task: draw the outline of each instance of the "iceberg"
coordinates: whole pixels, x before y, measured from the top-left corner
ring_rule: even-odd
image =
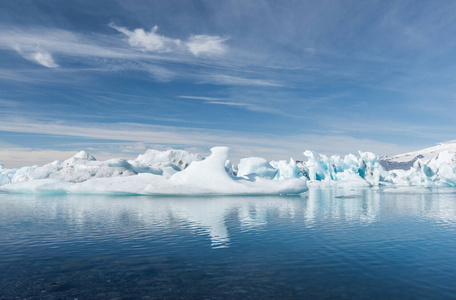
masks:
[[[172,149],[164,151],[160,151],[151,149],[149,149],[143,154],[139,155],[137,159],[130,161],[131,164],[138,165],[158,166],[162,165],[171,164],[180,170],[187,168],[193,161],[200,161],[204,159],[204,157],[200,155],[191,153],[187,151],[183,150],[178,150]]]
[[[277,180],[286,180],[294,178],[300,178],[304,176],[303,172],[302,171],[298,166],[296,162],[293,158],[290,158],[290,161],[288,162],[285,160],[276,161],[272,161],[271,160],[270,165],[278,171],[275,175],[274,179]]]
[[[252,157],[246,158],[241,159],[238,168],[237,176],[244,177],[255,176],[259,176],[263,178],[272,179],[274,178],[277,172],[277,169],[273,168],[266,159],[257,157]]]
[[[308,159],[298,164],[304,175],[308,180],[308,187],[335,186],[430,186],[445,186],[452,187],[456,186],[456,152],[442,150],[435,156],[427,160],[420,158],[415,159],[413,165],[409,170],[395,169],[387,171],[383,166],[380,157],[370,152],[359,152],[359,157],[352,154],[347,155],[343,158],[336,155],[329,157],[322,155],[318,156],[309,150],[303,153]]]
[[[408,170],[413,167],[414,163],[419,159],[423,161],[430,161],[442,152],[446,151],[452,153],[456,152],[456,141],[451,141],[447,142],[442,142],[435,146],[415,151],[397,155],[390,157],[381,157],[381,163],[385,168],[387,170],[392,170],[399,169]]]
[[[21,168],[16,169],[8,169],[4,168],[4,165],[0,163],[0,186],[16,181],[18,177],[20,177],[28,173],[38,167],[39,166],[29,166]]]
[[[256,195],[299,194],[305,192],[307,188],[322,187],[371,187],[375,186],[404,187],[456,186],[456,152],[442,149],[433,156],[428,155],[428,159],[418,157],[413,159],[413,164],[408,170],[400,169],[386,170],[379,155],[369,152],[358,152],[358,155],[349,154],[343,157],[336,155],[331,156],[319,155],[311,151],[304,151],[304,161],[289,160],[269,161],[263,158],[257,157],[242,158],[237,166],[228,159],[229,148],[225,147],[213,147],[208,158],[182,150],[148,150],[132,161],[120,158],[103,161],[98,161],[89,153],[82,151],[64,161],[56,161],[40,167],[34,166],[17,169],[8,169],[0,164],[0,192],[31,193],[109,194],[114,193],[160,195]]]
[[[149,149],[145,153],[138,156],[137,159],[128,161],[132,169],[138,173],[143,173],[147,172],[164,176],[169,178],[174,174],[186,168],[194,161],[200,161],[204,159],[204,157],[200,155],[191,153],[184,150],[178,150],[172,149],[164,151]]]
[[[329,157],[321,154],[319,158],[314,152],[308,150],[303,153],[307,157],[307,161],[302,162],[298,165],[302,171],[303,175],[309,179],[309,186],[339,186],[343,185],[348,186],[377,186],[387,182],[386,178],[387,174],[383,167],[381,166],[379,157],[373,153],[367,152],[359,152],[359,158],[352,154],[347,155],[343,158],[337,155]]]
[[[23,182],[41,179],[52,179],[76,183],[85,181],[91,178],[98,178],[122,176],[130,176],[136,173],[127,165],[122,166],[121,159],[99,162],[91,155],[85,151],[81,151],[71,158],[62,162],[60,161],[55,161],[49,164],[34,169],[22,174],[17,174],[13,177],[12,182]]]
[[[401,186],[447,186],[452,187],[456,186],[456,152],[442,151],[433,158],[429,160],[424,160],[420,158],[417,159],[409,170],[401,170],[401,169],[389,171],[391,181],[395,184]]]
[[[151,172],[133,173],[134,168],[130,162],[116,160],[114,161],[98,162],[86,153],[79,153],[74,157],[62,162],[55,162],[36,169],[14,180],[0,187],[0,191],[22,193],[55,193],[78,194],[118,194],[181,195],[262,195],[299,194],[307,190],[306,180],[302,178],[295,178],[283,181],[276,181],[258,176],[240,177],[229,174],[226,170],[225,165],[228,157],[229,147],[215,147],[211,149],[212,154],[204,160],[193,160],[184,170],[178,171],[170,176],[165,176]],[[165,159],[166,164],[170,162]]]

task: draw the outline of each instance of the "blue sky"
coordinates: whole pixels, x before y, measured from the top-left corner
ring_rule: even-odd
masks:
[[[148,148],[179,148],[206,154],[211,146],[224,145],[232,147],[232,157],[260,156],[271,159],[303,158],[302,152],[307,149],[329,154],[343,154],[360,150],[390,155],[430,146],[438,142],[455,139],[456,109],[456,1],[180,1],[7,1],[0,1],[0,161],[11,167],[68,158],[78,150],[87,150],[100,159],[112,157],[134,157]]]

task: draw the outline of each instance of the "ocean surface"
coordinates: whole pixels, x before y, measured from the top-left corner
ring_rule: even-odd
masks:
[[[0,299],[305,299],[456,299],[456,189],[392,188],[385,189],[367,188],[363,189],[314,189],[301,196],[263,197],[179,197],[22,195],[0,194]]]

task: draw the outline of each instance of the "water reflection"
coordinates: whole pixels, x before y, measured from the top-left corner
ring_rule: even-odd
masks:
[[[354,224],[370,224],[377,221],[379,217],[408,216],[428,219],[453,224],[456,220],[456,201],[454,189],[439,189],[414,192],[410,190],[387,190],[369,188],[365,189],[312,189],[300,197],[203,197],[199,198],[151,197],[66,196],[9,195],[5,194],[0,195],[0,224],[6,228],[17,222],[38,221],[45,224],[61,218],[70,227],[83,228],[92,223],[108,224],[113,228],[145,231],[149,235],[165,235],[168,228],[188,228],[195,234],[208,236],[212,248],[229,247],[231,242],[229,222],[238,224],[240,229],[245,231],[264,230],[270,222],[283,219],[297,222],[306,228],[329,223]]]

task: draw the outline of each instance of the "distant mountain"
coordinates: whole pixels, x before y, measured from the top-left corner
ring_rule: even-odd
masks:
[[[430,160],[438,156],[441,152],[446,151],[456,153],[456,140],[451,141],[440,143],[437,146],[431,147],[416,151],[397,155],[390,157],[381,157],[381,165],[387,170],[400,169],[407,170],[411,168],[416,160],[420,159],[425,162]]]

